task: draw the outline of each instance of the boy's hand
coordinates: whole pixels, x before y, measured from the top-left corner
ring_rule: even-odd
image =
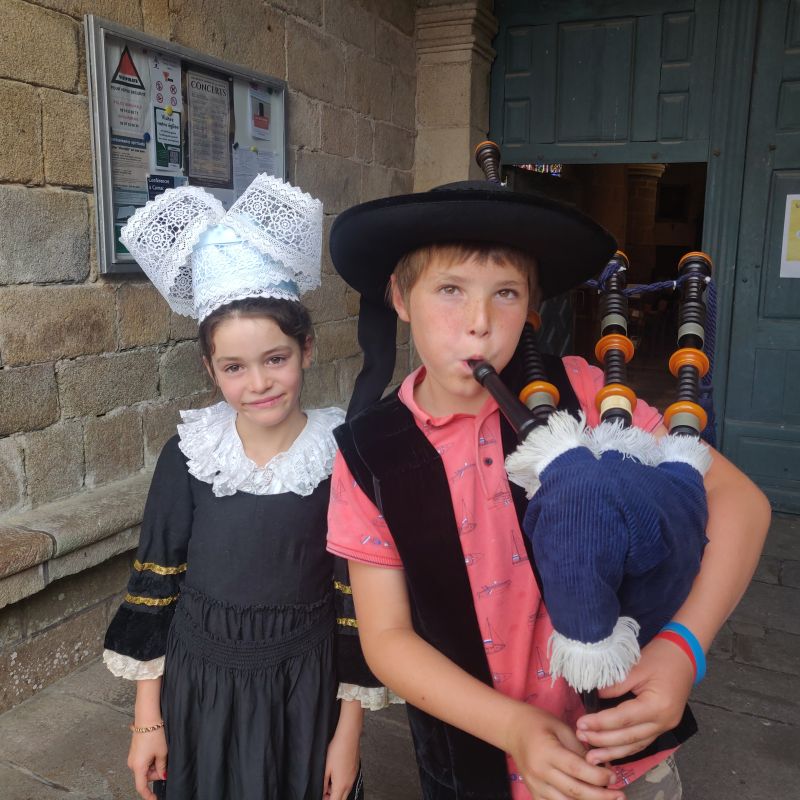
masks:
[[[584,758],[585,750],[569,727],[551,715],[529,705],[521,704],[508,728],[508,741],[506,749],[514,759],[517,767],[534,800],[565,800],[570,797],[582,800],[625,800],[622,792],[605,788],[614,778],[614,774],[606,768],[589,765]]]
[[[693,668],[688,658],[677,646],[663,639],[654,639],[643,649],[640,662],[633,668],[625,681],[600,691],[600,697],[617,697],[629,692],[636,694],[636,699],[627,701],[614,708],[581,717],[577,722],[577,738],[591,749],[586,754],[586,760],[591,764],[599,764],[634,754],[645,748],[660,734],[675,727],[679,723],[694,680]]]
[[[362,713],[359,701],[343,701],[341,705],[340,718],[334,735],[328,747],[326,759],[323,787],[323,800],[346,800],[358,776],[360,757],[359,751],[362,717]]]
[[[143,800],[156,800],[156,795],[148,788],[148,782],[166,779],[167,751],[167,744],[163,728],[146,733],[133,733],[127,763],[128,767],[133,773],[136,790]]]

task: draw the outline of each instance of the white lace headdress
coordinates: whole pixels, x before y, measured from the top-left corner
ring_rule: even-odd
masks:
[[[298,301],[300,294],[319,285],[322,238],[322,203],[308,194],[273,176],[262,174],[257,177],[226,213],[222,205],[213,195],[198,187],[183,187],[168,190],[136,211],[122,230],[120,239],[175,312],[202,320],[216,308],[231,301],[248,297],[275,297]]]

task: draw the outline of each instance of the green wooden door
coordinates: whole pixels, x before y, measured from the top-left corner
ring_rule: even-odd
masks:
[[[732,319],[727,398],[725,412],[726,452],[768,492],[776,508],[800,513],[800,277],[781,277],[781,260],[787,195],[800,195],[800,0],[764,0],[761,4],[751,101]]]

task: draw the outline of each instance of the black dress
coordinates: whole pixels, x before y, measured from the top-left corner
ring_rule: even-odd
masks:
[[[306,497],[291,493],[257,495],[239,491],[227,497],[214,496],[211,485],[190,475],[177,435],[166,444],[158,461],[144,515],[139,549],[126,596],[107,633],[105,648],[143,662],[165,655],[162,704],[168,748],[168,779],[157,794],[172,800],[311,800],[321,797],[327,746],[339,718],[336,697],[338,681],[378,685],[366,671],[350,627],[343,648],[336,648],[334,633],[337,617],[334,586],[334,557],[324,550],[330,478],[324,480]],[[360,797],[360,775],[351,797]]]

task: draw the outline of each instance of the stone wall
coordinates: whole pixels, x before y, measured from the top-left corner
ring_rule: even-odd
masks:
[[[135,0],[0,0],[0,135],[4,144],[0,151],[0,609],[0,684],[13,674],[14,691],[0,700],[2,710],[97,653],[108,610],[125,580],[118,556],[134,544],[149,473],[164,441],[173,433],[178,409],[208,403],[213,393],[200,364],[194,322],[173,314],[145,278],[100,275],[96,262],[89,121],[82,14],[92,13],[287,81],[288,178],[324,201],[327,233],[335,214],[356,202],[412,190],[416,115],[415,2],[409,0]],[[306,406],[345,404],[361,362],[356,336],[357,298],[334,273],[326,251],[321,288],[308,297],[316,328],[318,349],[303,392]],[[399,328],[397,378],[409,368],[408,332]],[[114,498],[126,497],[126,512]]]

